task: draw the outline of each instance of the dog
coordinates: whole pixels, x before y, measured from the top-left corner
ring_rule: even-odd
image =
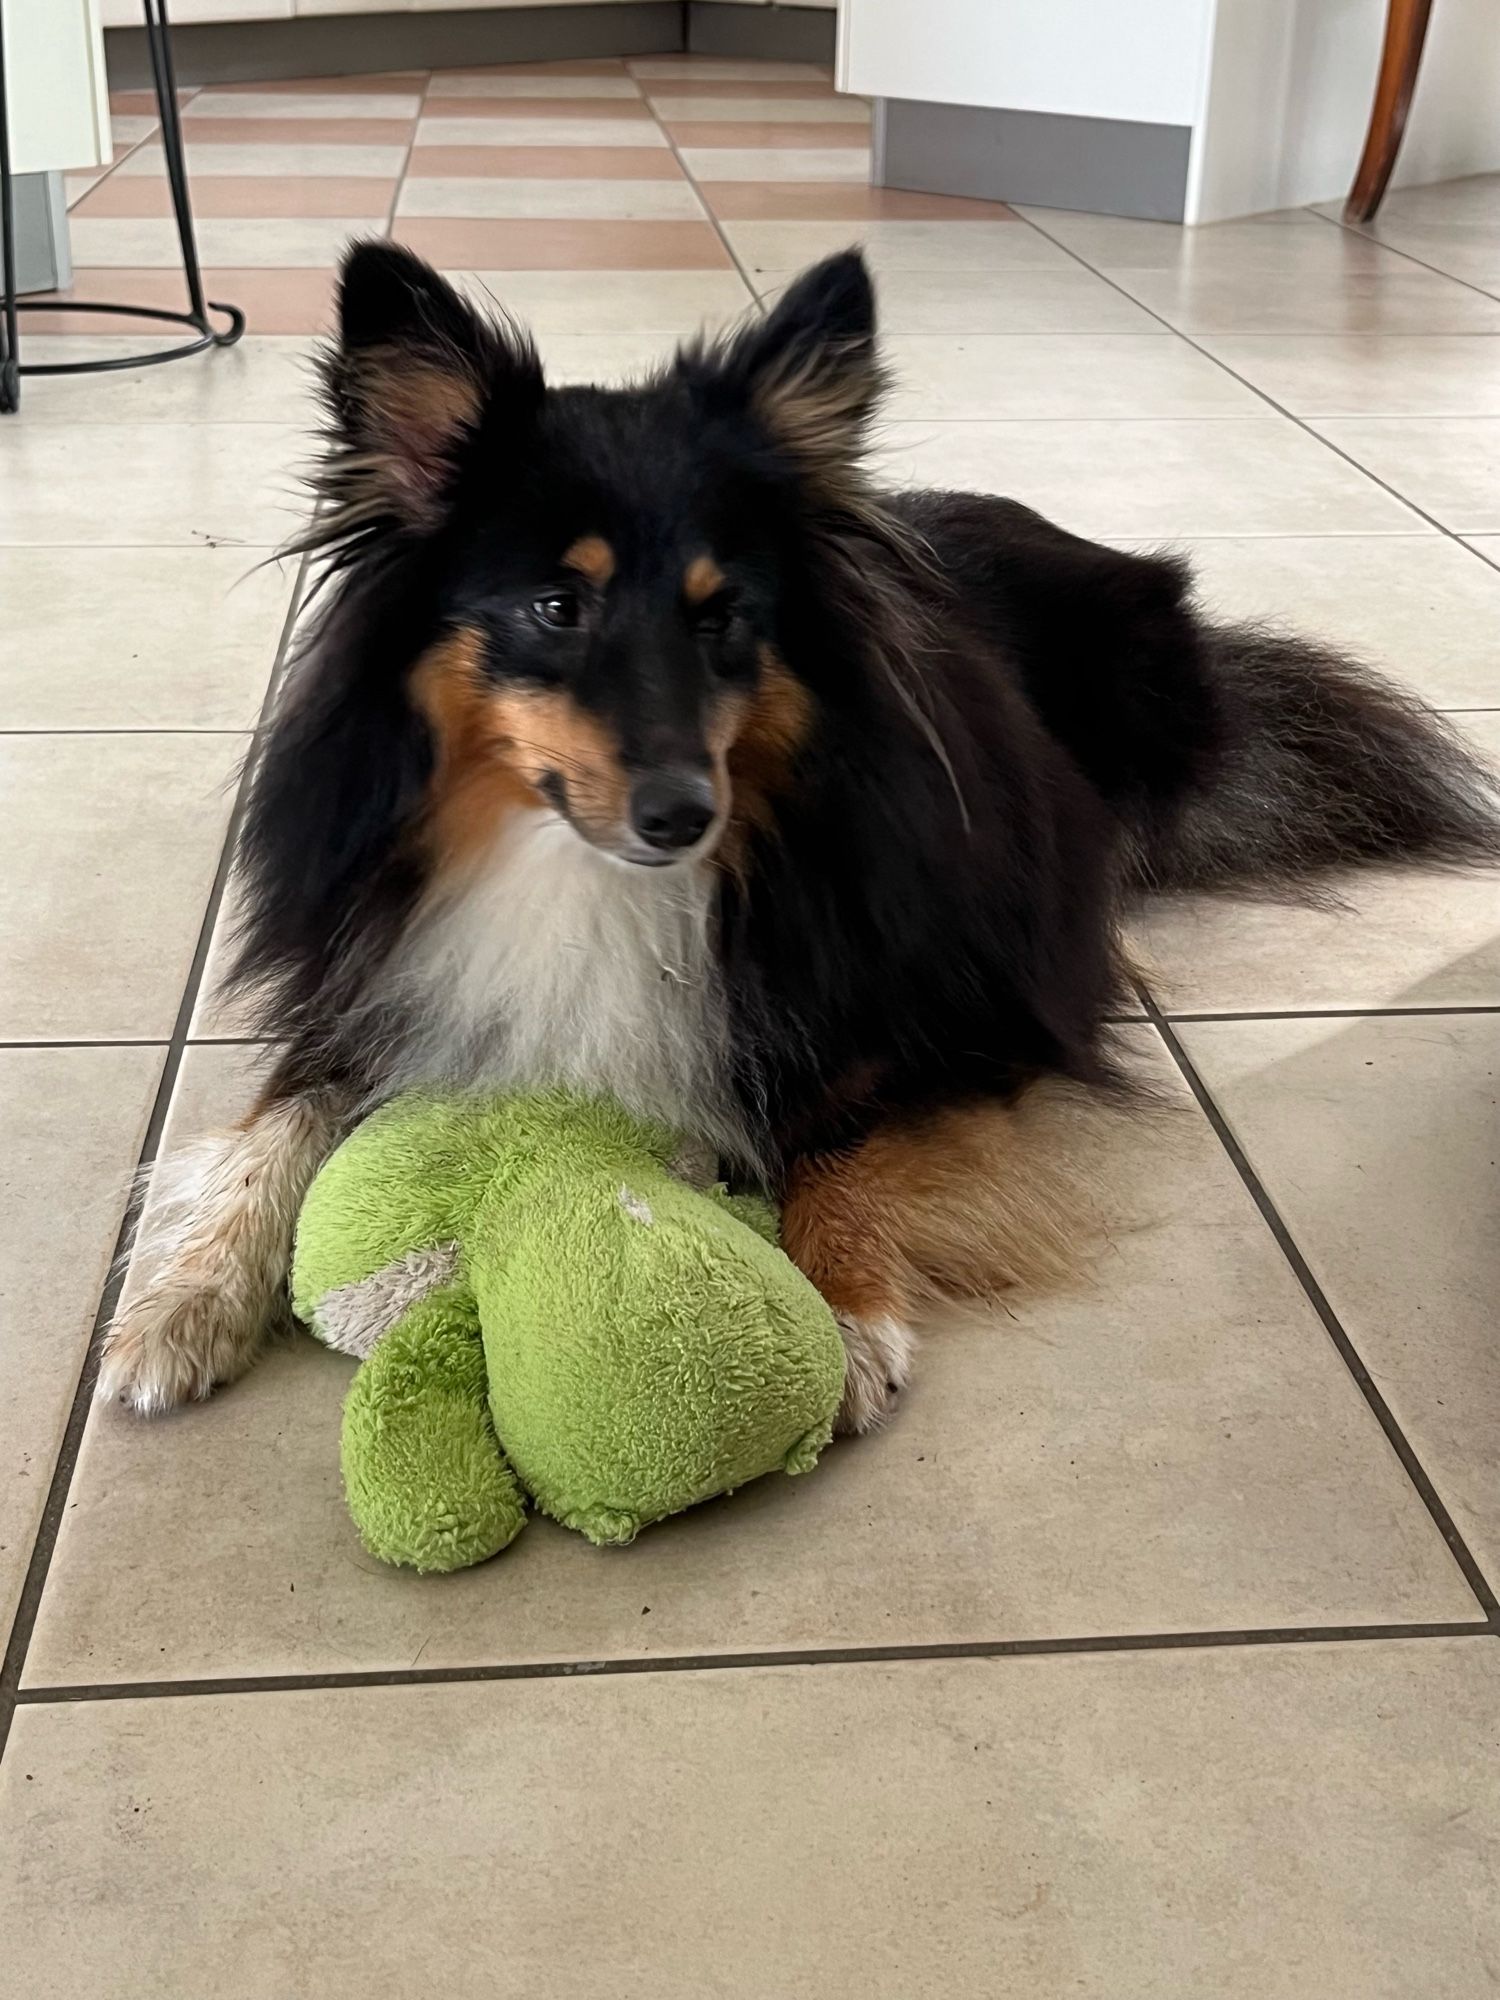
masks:
[[[1123,1087],[1107,1024],[1129,991],[1120,922],[1139,896],[1168,890],[1291,890],[1359,862],[1494,860],[1500,849],[1494,782],[1439,719],[1381,677],[1307,643],[1205,619],[1181,562],[1097,547],[998,497],[875,490],[861,466],[883,385],[870,274],[854,250],[817,265],[753,325],[684,348],[656,378],[628,389],[549,388],[531,341],[397,245],[357,244],[340,272],[339,331],[322,363],[328,432],[305,549],[323,562],[321,601],[253,762],[239,863],[246,916],[234,978],[255,992],[277,1066],[250,1116],[165,1163],[136,1287],[106,1336],[98,1393],[151,1414],[203,1395],[245,1371],[284,1302],[294,1216],[313,1173],[357,1116],[406,1086],[578,1087],[665,1121],[782,1204],[784,1246],[835,1311],[848,1352],[843,1429],[878,1426],[908,1376],[917,1310],[932,1297],[986,1298],[1066,1269],[1075,1225],[1030,1115],[1040,1092]]]

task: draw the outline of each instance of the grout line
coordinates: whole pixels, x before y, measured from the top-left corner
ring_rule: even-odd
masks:
[[[1406,1472],[1480,1606],[1491,1632],[1500,1632],[1500,1599],[1476,1560],[1425,1469],[1366,1366],[1226,1118],[1168,1020],[1144,986],[1138,989],[1148,1014],[1182,1076],[1219,1139],[1310,1303]]]
[[[1485,1015],[1500,1013],[1500,1003],[1458,1003],[1447,1005],[1396,1005],[1370,1008],[1348,1007],[1268,1009],[1237,1011],[1178,1011],[1157,1003],[1164,1019],[1173,1022],[1250,1022],[1262,1020],[1349,1019],[1359,1020],[1395,1018]]]
[[[416,112],[412,124],[402,163],[395,180],[383,231],[385,239],[392,239],[402,194],[409,174],[410,164],[426,105],[434,72],[429,68],[423,73]]]
[[[1346,223],[1341,216],[1328,216],[1315,206],[1304,210],[1329,226],[1411,263],[1416,266],[1471,291],[1493,303],[1500,296],[1475,282],[1461,277],[1387,241],[1371,232],[1368,226],[1358,226]],[[1431,335],[1417,335],[1423,338],[1442,337]],[[1475,328],[1480,337],[1485,337],[1484,333]],[[1463,337],[1460,333],[1450,337]]]
[[[643,98],[653,119],[682,174],[686,178],[708,221],[749,294],[749,310],[759,313],[763,308],[760,290],[754,283],[729,238],[720,219],[705,198],[697,177],[688,166],[681,149],[647,94],[643,91]]]
[[[248,796],[249,758],[240,775],[233,805],[136,1164],[132,1192],[121,1218],[107,1278],[102,1288],[0,1668],[0,1760],[3,1756],[26,1658],[47,1579],[91,1405],[103,1337],[121,1293],[127,1273],[129,1250],[144,1197],[144,1171],[154,1162],[168,1114],[205,971]],[[298,569],[274,657],[261,710],[261,726],[268,717],[297,620],[309,559],[304,556]]]
[[[1050,1657],[1130,1653],[1495,1637],[1491,1623],[1474,1621],[1430,1621],[1340,1626],[1259,1628],[918,1644],[807,1648],[652,1657],[629,1657],[299,1674],[229,1676],[159,1681],[71,1684],[29,1687],[16,1694],[16,1706],[34,1707],[105,1701],[184,1699],[230,1695],[463,1685],[500,1682],[869,1664]]]
[[[1163,314],[1135,297],[1124,284],[1083,257],[1080,253],[1026,216],[1026,224],[1120,294],[1138,306],[1204,358],[1240,384],[1309,437],[1315,439],[1360,474],[1458,546],[1467,548],[1460,531],[1449,527],[1339,445],[1206,347],[1199,338],[1170,322]]]

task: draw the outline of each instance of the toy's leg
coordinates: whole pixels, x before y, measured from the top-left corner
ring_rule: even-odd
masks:
[[[344,1408],[342,1462],[348,1505],[367,1549],[381,1559],[427,1571],[451,1571],[485,1559],[506,1546],[525,1524],[524,1499],[495,1436],[488,1410],[486,1366],[474,1298],[461,1283],[429,1292],[382,1335],[356,1375]]]

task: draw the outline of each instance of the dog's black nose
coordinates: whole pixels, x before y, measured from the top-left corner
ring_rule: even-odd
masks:
[[[696,844],[711,825],[717,809],[713,786],[708,776],[694,771],[652,773],[639,779],[632,788],[629,813],[631,826],[644,842],[665,852],[684,850]]]

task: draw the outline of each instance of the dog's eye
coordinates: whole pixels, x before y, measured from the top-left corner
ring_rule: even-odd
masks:
[[[694,629],[701,636],[715,637],[723,635],[728,629],[733,611],[733,601],[728,593],[723,593],[698,608],[694,618]]]
[[[580,623],[580,603],[576,593],[564,590],[550,592],[533,600],[531,606],[532,615],[543,625],[555,629],[572,629]]]

